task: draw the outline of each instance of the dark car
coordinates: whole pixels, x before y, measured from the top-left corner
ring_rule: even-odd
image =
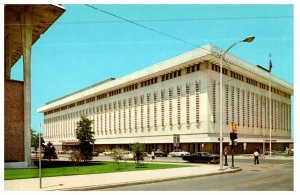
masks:
[[[163,151],[155,151],[154,154],[155,157],[165,157],[169,154]]]
[[[186,161],[188,161],[194,163],[209,163],[207,164],[214,163],[219,163],[220,158],[219,157],[218,155],[214,155],[208,152],[198,152],[194,153],[190,155],[186,155],[182,156],[182,159]]]

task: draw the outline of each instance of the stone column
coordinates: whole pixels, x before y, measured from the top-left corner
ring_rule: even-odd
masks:
[[[30,76],[31,71],[30,67],[31,63],[31,57],[32,35],[32,25],[30,9],[29,11],[28,9],[23,12],[20,15],[21,26],[22,38],[23,61],[24,86],[24,156],[24,160],[26,164],[27,162],[27,166],[31,166],[31,131],[30,133],[31,125],[31,74]]]

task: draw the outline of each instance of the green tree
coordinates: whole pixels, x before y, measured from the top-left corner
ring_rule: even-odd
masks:
[[[45,145],[44,154],[43,158],[46,159],[48,159],[50,161],[52,159],[56,159],[58,158],[56,153],[55,150],[56,150],[53,144],[54,143],[48,142],[46,146]]]
[[[39,146],[39,133],[36,133],[35,130],[31,129],[31,147],[34,147],[35,148],[36,158],[37,156],[37,149]],[[41,134],[41,146],[44,147],[44,143],[45,143],[43,136],[43,134]]]
[[[143,161],[143,155],[142,155],[145,150],[145,145],[137,142],[138,143],[135,143],[132,147],[132,151],[134,155],[135,163],[136,161],[136,165],[138,168],[141,164],[141,161]]]
[[[81,116],[81,117],[80,121],[77,122],[76,133],[76,138],[79,140],[80,144],[80,151],[83,157],[83,159],[86,163],[87,161],[92,159],[92,147],[91,143],[94,143],[95,139],[94,138],[94,133],[92,130],[92,128],[93,120],[89,120],[86,116]]]

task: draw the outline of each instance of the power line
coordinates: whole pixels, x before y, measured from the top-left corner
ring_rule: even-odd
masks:
[[[201,46],[199,46],[194,44],[186,41],[180,38],[174,36],[157,30],[146,26],[125,18],[114,14],[101,9],[99,9],[96,7],[86,4],[85,5],[91,8],[104,13],[120,19],[130,23],[138,26],[143,28],[154,32],[168,37],[173,39],[184,43],[194,47],[197,48]]]
[[[180,38],[174,36],[157,30],[152,28],[150,28],[144,25],[142,25],[138,23],[125,18],[112,13],[106,11],[90,5],[86,4],[85,5],[91,8],[104,13],[120,19],[138,26],[154,32],[168,37],[173,39],[184,43],[192,46],[196,48],[199,48],[206,51],[211,51],[207,49],[206,49],[192,43],[186,41]],[[230,71],[232,71],[232,70],[229,65],[226,61],[226,59],[223,59],[223,60],[227,66]],[[224,82],[229,82],[236,79],[231,79]],[[222,71],[221,69],[220,71]],[[209,88],[208,86],[207,88]]]
[[[188,18],[160,19],[142,19],[132,20],[130,21],[137,22],[144,22],[142,23],[151,22],[195,22],[199,21],[216,20],[255,20],[260,19],[258,20],[271,19],[293,19],[293,16],[254,16],[252,17],[219,17],[213,18],[215,17],[207,18]],[[83,21],[57,22],[54,24],[61,25],[66,25],[71,24],[69,25],[76,24],[88,24],[107,23],[123,23],[128,21],[110,20],[95,20],[93,21]],[[55,23],[36,23],[32,25],[38,25],[53,24]],[[21,25],[18,23],[19,24],[9,23],[11,24],[7,23],[4,25]]]

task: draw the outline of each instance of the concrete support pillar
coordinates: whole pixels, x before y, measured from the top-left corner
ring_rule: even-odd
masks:
[[[31,67],[30,69],[31,61],[31,57],[32,35],[32,26],[31,15],[30,10],[26,10],[26,11],[21,13],[20,17],[21,25],[22,39],[23,61],[24,86],[24,156],[25,154],[24,160],[26,164],[27,162],[27,166],[31,166],[31,130],[30,132],[31,126],[31,73]]]
[[[11,56],[10,46],[9,39],[9,35],[8,35],[6,36],[5,37],[5,67],[4,76],[5,80],[10,80],[11,74],[11,60],[10,56]]]

